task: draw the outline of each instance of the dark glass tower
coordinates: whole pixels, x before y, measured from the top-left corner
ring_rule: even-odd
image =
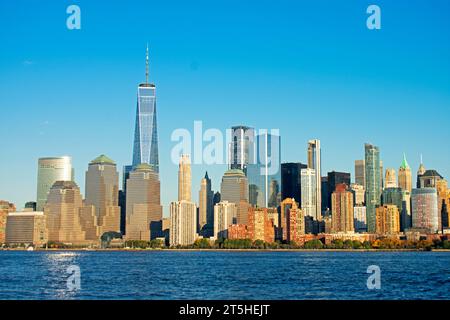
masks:
[[[158,140],[157,129],[156,104],[156,97],[155,93],[156,89],[155,85],[148,83],[149,67],[148,47],[147,45],[146,60],[146,82],[138,86],[135,133],[134,137],[133,154],[133,160],[132,164],[133,168],[142,163],[150,164],[154,171],[159,172]]]
[[[289,198],[294,198],[298,202],[300,202],[301,196],[301,178],[300,173],[301,169],[307,168],[307,164],[297,163],[282,163],[281,168],[281,186],[282,200]]]

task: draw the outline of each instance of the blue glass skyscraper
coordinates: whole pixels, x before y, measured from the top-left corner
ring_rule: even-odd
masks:
[[[256,152],[255,163],[249,163],[248,166],[247,175],[249,183],[249,201],[252,206],[266,208],[275,208],[279,206],[281,198],[281,139],[278,133],[270,133],[265,130],[261,130],[261,132],[256,138]]]
[[[146,82],[138,86],[138,91],[136,115],[136,120],[134,140],[133,151],[133,159],[132,166],[135,167],[141,163],[145,163],[151,165],[155,172],[159,172],[158,140],[157,129],[156,106],[156,97],[155,93],[156,89],[155,85],[148,83],[149,69],[149,62],[148,47],[147,45],[146,60]]]

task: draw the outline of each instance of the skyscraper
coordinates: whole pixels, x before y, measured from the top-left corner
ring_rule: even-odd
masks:
[[[384,188],[396,188],[397,186],[396,172],[395,169],[391,168],[387,168],[386,170],[385,177],[385,183]]]
[[[221,184],[221,201],[227,201],[231,203],[235,203],[238,207],[237,216],[237,223],[242,224],[246,224],[248,221],[248,214],[246,206],[242,204],[248,203],[249,195],[248,181],[243,171],[238,169],[231,169],[224,173]]]
[[[211,181],[208,176],[208,173],[206,171],[205,177],[201,181],[201,185],[199,193],[199,206],[198,229],[199,233],[207,237],[212,236],[212,233],[214,225],[214,209],[213,200],[214,194],[211,188]]]
[[[179,201],[170,203],[170,230],[169,234],[170,240],[170,246],[175,246],[179,245],[183,246],[190,245],[194,243],[197,237],[197,223],[196,214],[197,208],[195,204],[189,201],[183,200]]]
[[[360,185],[365,186],[365,161],[363,160],[355,160],[355,183]]]
[[[375,232],[378,234],[395,234],[400,232],[400,217],[398,207],[395,205],[384,205],[376,207],[376,228]]]
[[[348,190],[348,185],[344,184],[337,184],[331,198],[332,224],[332,232],[345,232],[354,232],[354,226],[353,193]]]
[[[7,201],[1,200],[0,201],[0,244],[5,243],[6,228],[6,224],[7,218],[8,213],[17,211],[16,210],[16,208],[14,204]]]
[[[412,190],[412,177],[411,170],[404,154],[402,163],[401,163],[398,174],[398,186],[404,190],[408,191],[410,194]]]
[[[48,192],[49,194],[50,189],[56,181],[73,181],[73,171],[71,162],[71,158],[67,156],[61,157],[52,157],[40,158],[38,161],[38,168],[37,191],[37,198],[36,211],[42,211],[47,200]]]
[[[439,217],[437,199],[437,193],[435,188],[418,188],[412,190],[411,200],[412,220],[412,224],[413,228],[426,230],[426,232],[433,233],[437,232],[439,228]]]
[[[46,215],[48,234],[48,241],[60,242],[77,243],[85,241],[85,231],[82,230],[80,215],[80,211],[83,207],[83,203],[79,188],[75,182],[69,181],[57,181],[52,186],[48,195],[48,199],[44,209],[45,217]]]
[[[134,170],[130,172],[130,176],[127,182],[126,213],[126,240],[141,240],[148,241],[161,235],[161,227],[160,223],[162,219],[162,209],[160,201],[160,185],[159,176],[149,164],[144,163],[136,166]]]
[[[345,184],[348,188],[351,184],[351,177],[350,173],[331,171],[333,172],[328,172],[327,176],[327,180],[328,184],[326,192],[327,192],[328,203],[331,208],[331,200],[332,194],[336,189],[336,187],[340,184]],[[322,189],[322,193],[324,192]]]
[[[229,151],[230,157],[230,169],[239,169],[243,171],[247,175],[247,167],[249,163],[253,164],[255,160],[254,155],[255,157],[255,135],[254,128],[249,127],[241,125],[237,126],[233,126],[231,129],[231,135],[232,140]]]
[[[191,172],[190,159],[189,155],[181,155],[180,160],[178,174],[178,202],[170,202],[170,225],[169,240],[170,246],[189,245],[193,244],[197,238],[198,223],[197,208],[196,204],[191,201]]]
[[[228,229],[231,224],[237,224],[237,205],[228,201],[224,201],[219,203],[214,206],[214,237],[217,239],[228,239]]]
[[[184,200],[190,202],[191,200],[191,190],[192,186],[191,173],[191,167],[190,156],[186,154],[182,154],[180,158],[178,174],[178,201]]]
[[[422,174],[420,175],[419,180],[420,184],[420,188],[436,188],[439,180],[440,181],[444,179],[443,178],[436,170],[427,170]]]
[[[381,204],[381,189],[382,191],[381,182],[381,176],[380,153],[378,147],[370,144],[365,144],[365,185],[367,225],[369,233],[374,233],[376,230],[376,207]]]
[[[308,168],[315,170],[315,193],[316,201],[315,199],[316,211],[316,215],[314,218],[317,220],[321,220],[322,209],[321,208],[321,198],[322,200],[321,191],[321,153],[320,140],[316,139],[308,141]]]
[[[425,167],[424,167],[422,155],[420,157],[420,165],[417,172],[417,176],[416,187],[418,188],[422,187],[420,185],[420,178],[426,171]]]
[[[404,231],[410,228],[412,223],[411,216],[411,207],[410,205],[411,197],[409,192],[400,188],[395,187],[393,188],[384,188],[382,196],[384,206],[385,205],[396,205],[398,209],[400,216],[400,231]]]
[[[292,198],[285,198],[281,203],[281,212],[280,216],[281,224],[280,222],[282,237],[281,235],[282,240],[289,242],[297,242],[300,240],[300,236],[305,234],[305,221],[304,217],[303,210],[299,208],[297,202]]]
[[[86,173],[86,185],[85,204],[94,206],[96,215],[98,219],[98,225],[104,227],[101,232],[113,231],[118,232],[120,231],[120,208],[118,205],[118,174],[115,162],[106,156],[104,155],[100,155],[89,163],[88,171]],[[108,221],[111,223],[106,223]]]
[[[133,160],[132,164],[133,168],[142,163],[149,164],[156,173],[159,173],[158,139],[157,129],[156,102],[155,85],[148,82],[149,74],[149,60],[148,47],[147,45],[146,58],[146,82],[138,85],[137,100],[136,118],[133,151]]]
[[[317,208],[316,203],[317,199],[316,194],[317,190],[316,185],[316,173],[314,169],[309,168],[305,169],[301,169],[301,199],[300,203],[305,216],[308,216],[317,221]]]
[[[256,160],[254,164],[249,163],[247,170],[247,174],[249,185],[249,197],[251,205],[263,208],[274,208],[278,207],[281,201],[281,139],[279,135],[264,130],[256,138],[256,148],[257,152],[256,156]]]
[[[307,168],[307,165],[300,163],[281,163],[281,195],[282,199],[290,198],[294,198],[296,201],[300,201],[301,197],[301,178],[300,173],[301,169]]]
[[[351,186],[350,187],[354,195],[354,204],[358,206],[363,206],[365,201],[365,193],[364,186],[357,184],[351,184]]]
[[[353,208],[354,212],[354,224],[355,232],[360,232],[358,233],[367,232],[366,215],[366,207],[364,206],[358,205]]]

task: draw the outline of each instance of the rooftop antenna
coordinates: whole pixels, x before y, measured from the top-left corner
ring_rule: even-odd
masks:
[[[146,84],[148,84],[149,70],[149,53],[148,44],[147,42],[146,55]]]

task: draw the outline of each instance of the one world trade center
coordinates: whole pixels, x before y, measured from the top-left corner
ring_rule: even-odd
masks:
[[[147,44],[146,59],[146,81],[138,86],[138,90],[135,129],[133,151],[133,160],[132,164],[133,168],[142,163],[150,164],[155,172],[159,172],[158,140],[157,127],[156,104],[155,85],[148,82],[149,74],[149,61],[148,46]]]

